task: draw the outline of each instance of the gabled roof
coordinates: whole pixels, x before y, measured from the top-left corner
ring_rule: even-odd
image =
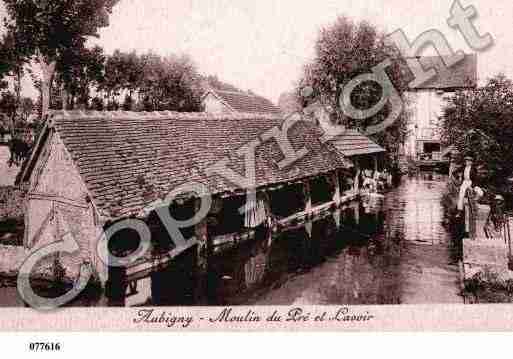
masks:
[[[282,124],[282,118],[262,115],[215,116],[204,113],[142,113],[116,112],[78,112],[56,112],[44,132],[55,131],[69,152],[95,204],[106,217],[119,217],[139,213],[144,207],[158,199],[163,198],[171,191],[182,184],[192,181],[200,182],[207,186],[212,194],[235,191],[241,188],[219,175],[207,175],[206,169],[225,158],[229,159],[228,167],[241,175],[245,174],[245,158],[235,153],[239,148],[258,139],[265,131]],[[344,167],[343,158],[331,144],[322,144],[320,140],[322,133],[314,124],[301,120],[289,130],[288,137],[296,150],[306,147],[309,153],[289,168],[280,169],[277,164],[284,158],[275,140],[268,141],[256,147],[256,187],[298,180]],[[34,165],[28,165],[22,179],[27,180]],[[30,161],[37,161],[37,154]]]
[[[235,112],[241,113],[264,114],[280,115],[281,113],[280,109],[269,100],[263,97],[257,95],[244,92],[224,91],[213,89],[209,89],[205,96],[211,93],[231,109]]]
[[[421,85],[413,88],[417,90],[423,89],[446,90],[473,88],[477,87],[477,58],[476,54],[466,54],[463,60],[449,68],[446,67],[440,56],[424,56],[419,58],[420,62],[426,70],[429,68],[434,67],[437,73],[435,77],[429,81]]]
[[[457,146],[451,145],[442,151],[441,156],[443,158],[445,158],[450,156],[453,154],[459,153],[456,147]]]
[[[334,139],[330,141],[340,153],[344,156],[349,157],[357,155],[362,155],[386,152],[387,151],[366,136],[360,133],[356,130],[348,129],[343,134],[338,136]]]

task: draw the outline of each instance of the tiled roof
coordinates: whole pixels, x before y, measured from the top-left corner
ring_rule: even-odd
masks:
[[[450,156],[453,154],[459,153],[456,147],[457,146],[451,145],[442,151],[441,156],[443,158]]]
[[[442,90],[446,89],[469,88],[477,87],[477,56],[474,54],[467,54],[462,61],[449,68],[445,67],[442,59],[438,56],[429,56],[421,57],[420,61],[424,68],[435,67],[437,74],[433,79],[415,88],[416,89],[438,89]]]
[[[271,114],[279,115],[281,113],[279,107],[275,106],[271,101],[263,97],[257,95],[244,92],[237,92],[214,90],[209,90],[215,95],[235,111],[241,113]]]
[[[178,186],[190,181],[196,181],[205,184],[212,194],[238,190],[238,186],[217,175],[206,175],[206,169],[224,158],[229,158],[228,167],[241,175],[245,174],[244,157],[236,154],[237,149],[256,139],[266,131],[282,123],[282,118],[260,115],[213,116],[203,113],[135,113],[77,112],[65,115],[57,111],[52,120],[53,127],[70,153],[95,203],[106,216],[120,217],[137,213],[150,203],[165,196]],[[256,181],[257,187],[304,178],[331,171],[344,166],[343,159],[331,144],[321,144],[319,139],[322,134],[315,125],[302,120],[289,130],[288,136],[296,151],[305,146],[309,153],[289,168],[281,169],[277,165],[283,158],[276,141],[271,140],[258,146],[256,150]]]
[[[358,155],[362,155],[369,154],[385,152],[383,148],[364,135],[355,130],[347,129],[343,134],[338,136],[333,140],[331,142],[336,148],[340,153],[347,157]]]

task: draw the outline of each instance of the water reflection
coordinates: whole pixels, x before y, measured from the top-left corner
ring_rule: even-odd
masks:
[[[457,267],[450,261],[449,236],[443,225],[443,213],[441,202],[444,186],[443,177],[433,174],[425,177],[421,174],[418,178],[408,179],[398,188],[387,195],[382,206],[377,211],[362,207],[345,209],[340,218],[341,227],[337,228],[336,216],[318,221],[313,224],[311,237],[304,228],[283,233],[273,239],[272,243],[257,241],[217,256],[212,260],[211,291],[207,303],[217,305],[258,304],[273,305],[314,304],[380,304],[461,302],[458,292],[458,278]]]
[[[457,267],[450,261],[449,236],[444,227],[441,200],[445,186],[443,178],[435,174],[421,175],[417,178],[406,179],[399,187],[388,193],[380,205],[359,205],[355,203],[325,218],[312,222],[311,231],[303,227],[287,231],[273,237],[244,242],[233,248],[211,256],[208,262],[208,276],[204,278],[190,269],[196,266],[196,255],[194,249],[169,266],[153,274],[134,290],[147,296],[147,300],[136,304],[163,305],[279,305],[310,304],[314,305],[345,304],[459,303]],[[0,303],[8,297],[8,305],[16,305],[16,298],[5,294]],[[129,297],[125,302],[116,304],[133,305]],[[99,301],[85,305],[102,305]]]
[[[338,230],[334,218],[323,219],[314,223],[311,238],[304,229],[285,232],[274,238],[270,247],[265,242],[253,243],[247,251],[234,251],[215,258],[214,270],[216,274],[215,294],[210,304],[222,305],[235,304],[279,304],[288,305],[294,303],[312,304],[369,303],[390,304],[399,302],[397,271],[399,251],[386,247],[391,246],[378,235],[384,231],[384,213],[366,213],[361,209],[359,226],[355,224],[355,212],[346,211],[342,219],[342,225]]]

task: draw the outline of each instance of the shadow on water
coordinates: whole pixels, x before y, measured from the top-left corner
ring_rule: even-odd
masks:
[[[311,236],[304,227],[283,232],[275,236],[271,240],[263,238],[244,243],[234,248],[215,255],[210,260],[210,267],[205,291],[196,295],[197,302],[192,304],[227,305],[262,304],[290,304],[296,302],[316,304],[338,304],[342,303],[369,304],[393,304],[400,303],[397,282],[400,251],[391,247],[397,246],[396,242],[385,239],[385,212],[367,212],[362,208],[355,207],[342,210],[340,218],[341,226],[337,229],[336,220],[332,216],[313,222]],[[182,283],[181,291],[186,290],[183,286],[184,281],[177,281],[164,274],[157,284],[152,285],[155,304],[176,305],[180,303],[155,297],[156,287],[169,288],[169,283]],[[174,286],[175,294],[178,287]]]
[[[399,186],[386,194],[384,202],[378,205],[353,203],[333,215],[313,222],[310,230],[305,226],[283,232],[268,238],[264,235],[254,240],[240,243],[233,248],[215,252],[208,260],[208,273],[205,278],[190,269],[196,267],[196,250],[191,251],[175,260],[171,265],[151,275],[151,301],[146,304],[159,306],[190,305],[275,305],[310,304],[314,305],[345,304],[395,304],[415,302],[442,302],[455,300],[444,295],[447,287],[451,292],[456,286],[453,282],[452,252],[449,232],[443,225],[445,221],[442,202],[445,185],[444,176],[422,173],[416,178],[404,179]],[[436,285],[440,282],[440,294],[429,285]],[[92,300],[81,305],[102,305]],[[0,295],[0,305],[5,305]]]

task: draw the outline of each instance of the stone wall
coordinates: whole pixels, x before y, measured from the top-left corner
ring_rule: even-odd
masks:
[[[10,166],[8,164],[10,156],[10,151],[7,145],[0,145],[0,186],[13,186],[15,182],[16,176],[19,170],[19,167],[14,165]]]
[[[24,224],[24,215],[23,210],[24,196],[24,192],[14,187],[0,187],[0,245],[9,246],[20,246],[23,244]]]
[[[57,134],[53,134],[46,144],[31,175],[29,191],[27,197],[25,224],[26,228],[25,245],[33,250],[52,243],[63,240],[64,236],[71,233],[73,240],[79,245],[79,250],[73,254],[56,253],[54,257],[65,269],[65,279],[77,278],[82,264],[90,262],[96,272],[105,278],[106,274],[106,268],[99,259],[96,248],[97,241],[99,237],[101,226],[97,221],[95,210],[91,202],[88,198],[88,192],[68,152]]]
[[[24,215],[23,210],[23,203],[25,194],[23,191],[12,186],[8,186],[4,187],[0,187],[0,222],[4,219],[11,218],[22,219]]]
[[[6,277],[17,276],[22,265],[31,253],[31,251],[21,246],[12,246],[0,245],[0,277]],[[39,262],[38,265],[33,270],[31,274],[32,278],[53,279],[54,277],[53,258],[48,257]],[[62,278],[66,280],[72,280],[72,278]]]
[[[487,238],[484,231],[484,227],[490,210],[489,206],[479,205],[477,207],[478,212],[476,216],[475,225],[475,238],[463,238],[463,261],[464,275],[465,279],[469,279],[478,273],[487,270],[498,274],[499,278],[504,280],[513,279],[513,271],[509,271],[509,245],[501,235],[496,238]],[[466,230],[469,231],[469,219],[466,217]]]
[[[28,255],[28,251],[24,247],[16,246],[8,246],[0,245],[0,275],[16,275],[20,267]]]
[[[475,240],[465,239],[463,243],[463,259],[465,279],[470,279],[476,274],[488,270],[498,274],[501,279],[513,279],[513,272],[508,269],[508,251],[507,244],[500,240],[494,239],[479,238]]]

